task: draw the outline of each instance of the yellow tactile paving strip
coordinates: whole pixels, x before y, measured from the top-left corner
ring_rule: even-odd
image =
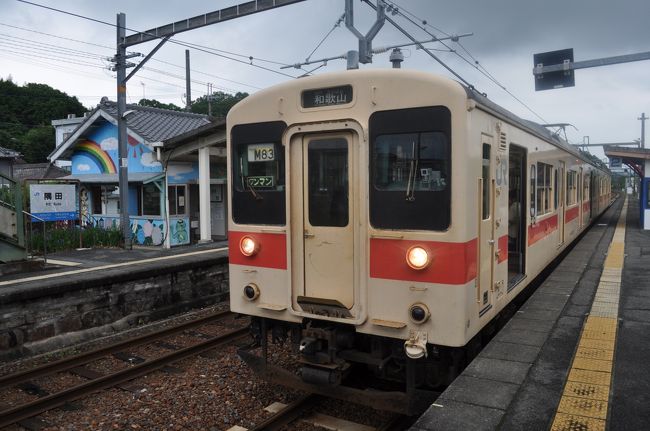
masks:
[[[623,206],[612,241],[608,250],[603,270],[589,315],[583,327],[580,339],[565,386],[551,429],[555,431],[592,431],[605,430],[613,368],[615,342],[617,330],[619,301],[622,271],[625,255],[625,225],[627,209],[627,198]]]

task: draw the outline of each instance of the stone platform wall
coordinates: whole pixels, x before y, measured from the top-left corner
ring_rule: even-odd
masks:
[[[125,271],[110,273],[92,273],[76,279],[54,278],[42,285],[17,286],[0,290],[0,361],[49,351],[107,334],[194,308],[217,303],[228,298],[228,264],[227,257],[209,259],[130,267]]]

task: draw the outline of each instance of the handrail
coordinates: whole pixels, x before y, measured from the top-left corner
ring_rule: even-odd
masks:
[[[43,264],[46,265],[47,263],[47,249],[46,226],[46,220],[43,219],[29,212],[22,210],[23,217],[26,216],[30,217],[29,223],[30,227],[30,254],[34,255],[33,254],[33,219],[36,219],[37,221],[42,222],[43,230]]]

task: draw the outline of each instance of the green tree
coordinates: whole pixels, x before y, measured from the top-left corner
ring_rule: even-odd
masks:
[[[23,138],[22,149],[23,158],[29,163],[37,163],[47,161],[47,156],[55,149],[55,137],[54,128],[50,126],[42,126],[44,127],[31,128]]]
[[[209,103],[211,103],[211,112],[212,116],[217,118],[221,117],[225,118],[229,110],[238,102],[248,96],[248,93],[239,92],[234,95],[222,92],[214,92],[211,97],[211,101],[208,100],[208,96],[204,96],[200,97],[193,102],[190,110],[195,113],[205,114],[209,114]]]
[[[176,111],[182,111],[183,109],[176,105],[171,103],[167,104],[160,102],[154,99],[141,99],[138,103],[139,106],[151,107],[155,108],[171,110]]]
[[[50,125],[52,120],[64,118],[69,114],[83,115],[86,110],[76,97],[69,96],[65,93],[43,84],[30,83],[23,86],[17,86],[8,76],[8,79],[0,79],[0,145],[9,148],[20,151],[28,162],[43,162],[47,161],[46,157],[54,147],[54,130]]]

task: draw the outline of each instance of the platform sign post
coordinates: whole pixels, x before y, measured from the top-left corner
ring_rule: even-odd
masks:
[[[541,71],[545,66],[558,65],[563,65],[562,70],[550,72],[539,73],[535,73],[535,90],[537,91],[575,86],[575,78],[574,71],[572,67],[574,61],[573,48],[537,54],[534,54],[534,68]]]
[[[32,215],[42,220],[47,221],[77,220],[79,216],[77,201],[76,186],[73,184],[30,184],[30,211]],[[33,217],[31,221],[41,221]]]

